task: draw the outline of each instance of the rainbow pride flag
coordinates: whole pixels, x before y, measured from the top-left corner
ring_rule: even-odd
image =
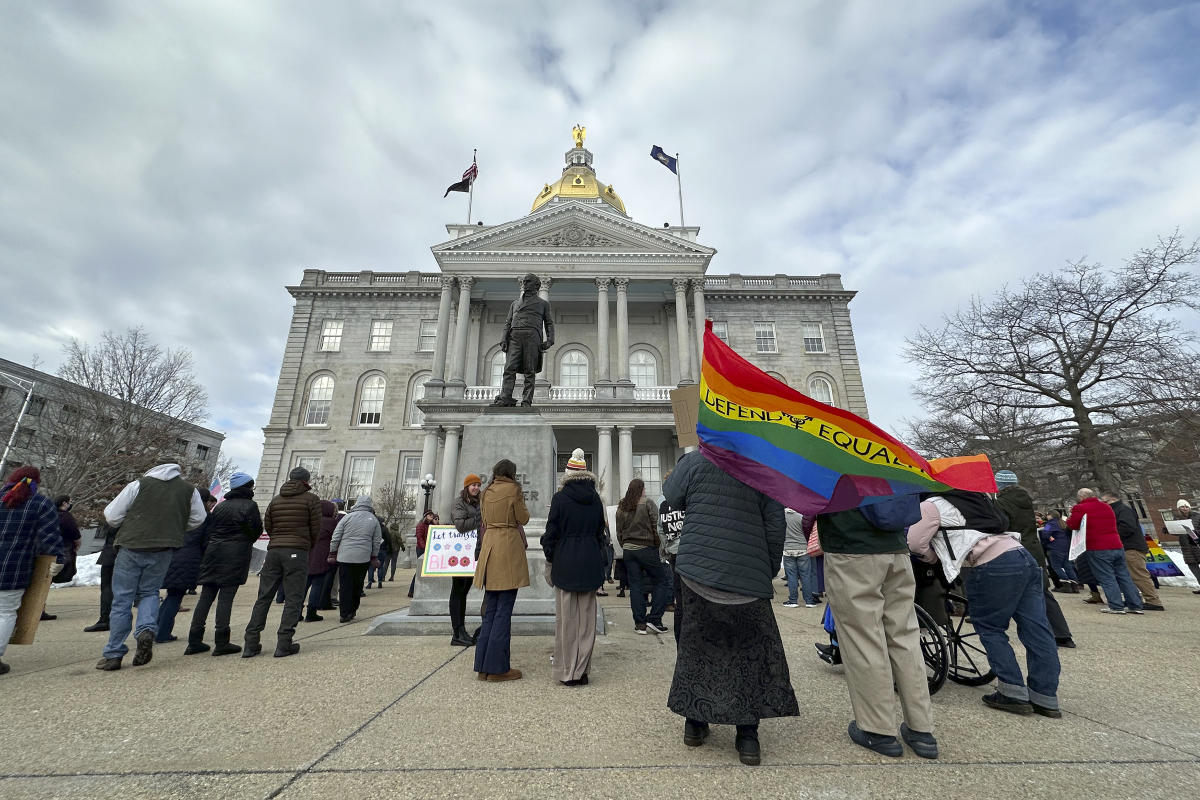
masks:
[[[724,471],[800,513],[834,512],[853,508],[897,495],[953,489],[990,492],[997,491],[990,463],[984,455],[928,461],[890,435],[855,414],[816,401],[778,381],[742,358],[711,331],[711,321],[706,321],[697,430],[701,451]]]
[[[1159,578],[1172,577],[1183,577],[1183,573],[1166,552],[1162,548],[1158,540],[1151,537],[1147,537],[1149,552],[1144,555],[1148,572],[1152,575]]]

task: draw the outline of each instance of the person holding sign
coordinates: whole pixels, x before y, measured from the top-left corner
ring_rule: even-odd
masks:
[[[461,533],[478,532],[481,523],[480,498],[482,478],[475,474],[469,474],[464,478],[463,487],[453,506],[451,520],[457,530]],[[474,646],[475,640],[467,631],[465,625],[466,600],[473,580],[472,576],[454,576],[452,580],[452,584],[449,602],[449,611],[453,629],[452,646]]]
[[[1090,488],[1080,488],[1077,493],[1079,501],[1073,508],[1065,524],[1068,529],[1079,531],[1086,521],[1086,549],[1088,563],[1103,591],[1107,605],[1100,612],[1114,614],[1144,614],[1143,601],[1128,570],[1124,555],[1124,549],[1118,532],[1115,513],[1111,507],[1099,499]]]
[[[59,519],[53,502],[37,492],[40,473],[35,467],[25,466],[13,471],[0,491],[0,656],[3,656],[14,630],[23,595],[30,584],[36,556],[41,554],[54,555],[57,562],[51,568],[52,577],[61,571],[64,557],[63,540],[59,531]],[[11,667],[0,660],[0,675],[7,673]]]
[[[525,504],[521,485],[516,479],[516,466],[511,460],[502,459],[493,466],[492,480],[480,499],[482,525],[476,549],[476,567],[473,585],[485,591],[483,622],[477,639],[474,667],[480,679],[495,682],[521,679],[522,671],[511,668],[510,657],[511,618],[518,588],[530,586],[523,525],[528,523],[530,516]]]
[[[587,469],[583,449],[576,448],[567,464],[559,489],[552,498],[545,532],[540,541],[551,571],[550,576],[556,595],[556,617],[553,676],[564,686],[588,685],[588,670],[596,638],[596,591],[603,585],[607,537],[604,505],[595,488],[595,475]]]

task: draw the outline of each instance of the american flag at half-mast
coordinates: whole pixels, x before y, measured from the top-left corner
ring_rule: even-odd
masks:
[[[472,184],[478,175],[477,163],[474,157],[472,163],[464,172],[460,181],[452,184],[448,187],[444,195],[445,198],[451,191],[460,192],[469,192]]]

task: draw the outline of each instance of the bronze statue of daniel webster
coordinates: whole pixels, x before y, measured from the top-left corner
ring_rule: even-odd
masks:
[[[532,406],[535,378],[542,369],[543,353],[554,344],[554,326],[550,304],[536,294],[542,285],[540,281],[534,274],[528,274],[522,279],[522,295],[513,302],[508,313],[500,346],[507,356],[504,367],[501,391],[493,401],[492,406],[514,406],[519,405],[513,396],[516,373],[521,372],[524,378],[523,393],[519,406]]]

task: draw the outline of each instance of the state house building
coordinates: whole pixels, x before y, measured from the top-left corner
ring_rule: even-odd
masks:
[[[676,439],[668,391],[697,381],[704,319],[712,319],[714,332],[755,365],[808,395],[866,417],[867,410],[848,305],[855,292],[844,289],[839,275],[799,276],[763,273],[770,265],[746,265],[753,274],[708,272],[715,250],[699,242],[699,227],[653,227],[632,220],[615,190],[597,180],[592,153],[579,144],[568,152],[562,174],[535,194],[529,215],[498,225],[447,224],[449,239],[431,248],[438,272],[306,271],[299,285],[287,287],[296,302],[258,476],[264,500],[277,491],[291,468],[302,464],[348,499],[391,484],[419,494],[418,483],[429,472],[439,481],[433,502],[444,521],[465,474],[491,465],[458,465],[461,432],[497,395],[504,361],[499,345],[507,312],[526,272],[541,277],[541,295],[552,303],[556,334],[535,387],[534,407],[554,426],[560,470],[573,448],[582,447],[609,503],[617,502],[629,480],[641,476],[651,497],[657,496],[663,476],[683,452]]]

